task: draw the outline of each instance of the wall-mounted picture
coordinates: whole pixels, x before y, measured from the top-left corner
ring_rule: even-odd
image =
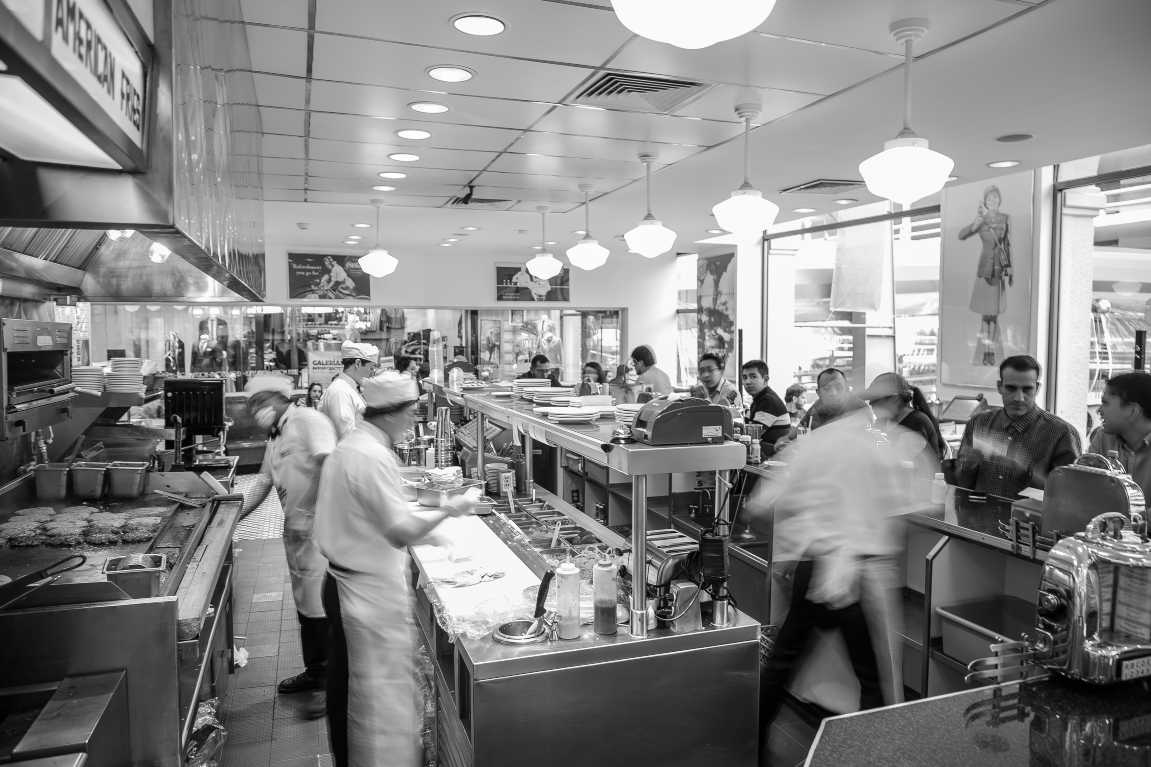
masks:
[[[359,265],[357,256],[288,253],[288,291],[291,299],[300,299],[370,301],[370,277]]]
[[[531,275],[524,264],[508,264],[496,264],[496,300],[502,302],[570,302],[570,269],[566,267],[556,276],[548,280],[540,280]]]
[[[726,363],[725,375],[738,380],[738,361],[735,354],[736,308],[735,281],[735,253],[729,253],[710,257],[699,257],[697,263],[698,355],[708,352],[718,354]]]
[[[944,384],[994,388],[1000,363],[1008,356],[1029,353],[1031,338],[1033,251],[1033,176],[1029,172],[1000,177],[991,182],[979,182],[944,189],[942,201],[941,314],[941,379]]]
[[[482,318],[478,320],[478,336],[481,355],[481,362],[496,364],[500,363],[502,323],[498,320]]]

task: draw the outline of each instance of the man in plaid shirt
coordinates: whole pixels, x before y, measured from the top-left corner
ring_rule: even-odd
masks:
[[[1081,452],[1080,438],[1075,430],[1064,420],[1040,408],[1036,402],[1041,366],[1033,357],[1026,355],[1008,357],[1000,364],[1000,376],[997,386],[1004,406],[977,413],[967,424],[954,466],[953,485],[980,493],[1014,499],[1024,487],[1044,488],[1050,470],[1073,462]]]

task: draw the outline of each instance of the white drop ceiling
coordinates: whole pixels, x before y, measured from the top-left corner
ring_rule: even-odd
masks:
[[[625,250],[611,241],[643,216],[640,151],[656,152],[653,201],[657,216],[682,234],[676,249],[687,250],[713,225],[709,209],[741,181],[741,127],[732,107],[751,88],[765,106],[753,136],[753,181],[784,209],[780,221],[798,218],[798,206],[827,212],[837,207],[827,195],[778,195],[778,190],[818,177],[858,179],[858,163],[899,130],[902,79],[900,49],[887,32],[891,20],[912,15],[929,17],[932,31],[917,47],[914,127],[953,158],[963,181],[996,176],[984,163],[1008,156],[1032,167],[1145,142],[1151,111],[1145,83],[1151,80],[1151,3],[1146,0],[780,0],[765,25],[748,36],[699,51],[686,51],[634,37],[618,23],[606,0],[242,0],[263,133],[262,156],[269,242],[356,252],[339,244],[353,220],[371,220],[370,198],[384,198],[384,238],[395,251],[424,252],[466,225],[482,227],[459,249],[527,256],[538,235],[537,204],[553,205],[553,231],[565,234],[582,225],[580,182],[594,187],[593,231],[618,254]],[[593,110],[573,104],[578,93],[606,71],[694,80],[708,88],[667,115],[644,108]],[[456,31],[450,21],[463,11],[494,15],[508,26],[502,35],[476,38]],[[467,83],[441,83],[424,74],[435,65],[465,66],[476,73]],[[445,115],[417,114],[406,107],[412,101],[437,101],[451,108]],[[449,205],[473,183],[475,198],[501,201],[467,209]],[[1009,132],[1032,132],[1037,138],[1024,144],[997,144],[994,137]],[[395,136],[402,127],[431,131],[429,140],[409,141]],[[387,157],[396,151],[419,154],[419,162],[398,164]],[[405,180],[383,181],[375,174],[393,169],[409,174]],[[373,192],[372,184],[395,185],[395,192]],[[863,188],[847,196],[875,200]]]

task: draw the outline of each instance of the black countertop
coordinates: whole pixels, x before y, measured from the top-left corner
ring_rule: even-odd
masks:
[[[1151,763],[1151,682],[1143,681],[1101,688],[1053,676],[1037,680],[1010,683],[824,720],[807,759],[807,767],[940,767],[955,766],[1052,767],[1067,765],[1094,765],[1110,767],[1148,767]]]

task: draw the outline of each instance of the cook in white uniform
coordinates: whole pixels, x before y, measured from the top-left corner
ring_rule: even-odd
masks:
[[[300,629],[301,647],[305,669],[302,673],[279,682],[278,691],[285,694],[311,692],[313,697],[304,713],[312,718],[323,715],[329,626],[322,606],[322,587],[327,563],[312,538],[317,487],[323,462],[336,446],[335,432],[329,419],[314,409],[292,407],[290,403],[290,380],[280,375],[255,376],[246,387],[249,392],[248,409],[256,423],[271,433],[260,474],[277,490],[284,513],[283,539]]]
[[[338,439],[343,439],[354,429],[360,420],[365,404],[359,389],[360,382],[373,373],[377,365],[379,353],[377,347],[370,344],[363,344],[346,341],[341,345],[341,359],[344,371],[334,377],[321,403],[320,409],[331,421],[335,429]]]
[[[418,767],[422,763],[420,706],[417,697],[414,625],[407,546],[420,541],[447,517],[470,513],[475,501],[462,496],[443,509],[420,510],[401,496],[399,465],[391,446],[412,424],[418,395],[414,379],[391,370],[361,381],[366,407],[361,424],[341,441],[325,464],[320,483],[314,539],[330,563],[324,586],[324,605],[332,627],[328,681],[328,721],[335,767]]]

